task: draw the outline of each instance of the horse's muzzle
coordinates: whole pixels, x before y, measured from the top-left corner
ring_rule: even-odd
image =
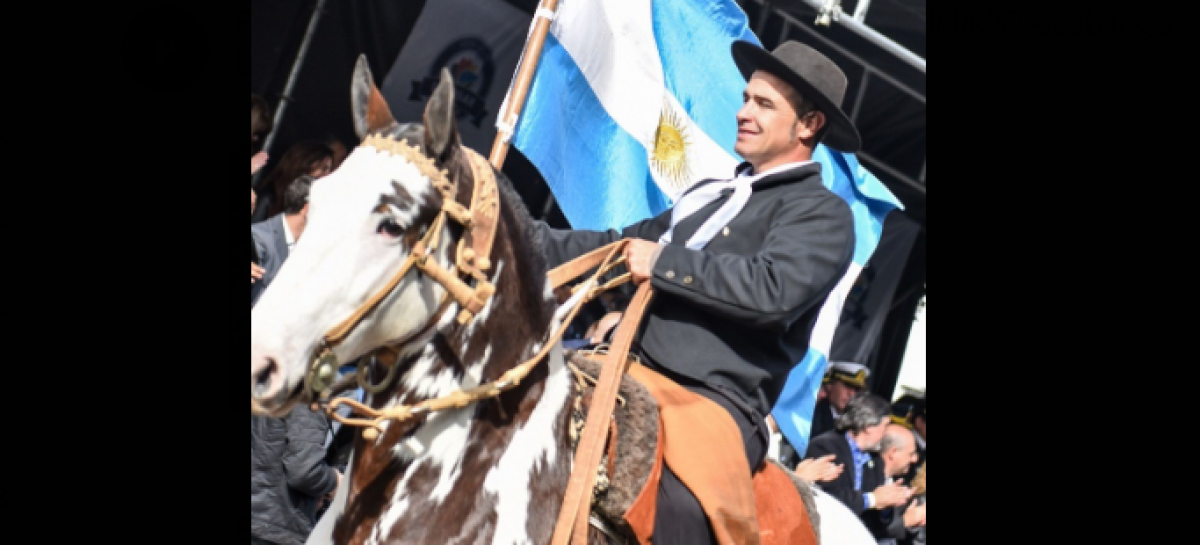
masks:
[[[278,363],[272,358],[267,357],[258,359],[252,358],[251,391],[251,410],[252,414],[276,416],[298,392],[289,391],[287,387],[287,381]]]

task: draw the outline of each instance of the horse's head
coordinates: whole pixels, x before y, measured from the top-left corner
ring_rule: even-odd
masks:
[[[318,356],[331,353],[339,362],[348,363],[384,346],[399,346],[401,359],[422,348],[442,321],[452,320],[463,299],[433,279],[423,267],[411,267],[415,249],[436,248],[423,254],[444,271],[459,271],[454,243],[464,231],[457,221],[444,221],[444,204],[463,193],[468,207],[471,199],[471,163],[459,141],[454,112],[454,86],[448,72],[443,72],[441,83],[427,105],[423,125],[398,125],[375,85],[365,62],[360,61],[352,91],[356,127],[365,140],[337,171],[312,187],[308,223],[284,268],[252,311],[251,338],[252,412],[280,415],[310,392],[306,385]]]

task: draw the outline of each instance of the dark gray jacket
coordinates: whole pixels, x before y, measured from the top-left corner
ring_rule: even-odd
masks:
[[[281,215],[251,226],[252,241],[260,259],[259,265],[263,267],[265,271],[263,278],[251,286],[251,303],[252,309],[278,274],[289,255],[284,223],[284,217]]]
[[[319,499],[331,493],[337,485],[337,473],[326,465],[324,445],[330,428],[327,418],[322,414],[311,411],[307,406],[298,406],[289,417],[277,419],[252,416],[251,513],[251,535],[256,538],[281,545],[304,544],[313,528]]]
[[[855,241],[853,215],[847,203],[822,185],[820,164],[813,164],[765,178],[754,185],[754,193],[742,213],[702,251],[690,250],[683,245],[728,198],[719,199],[677,226],[673,244],[663,250],[654,270],[653,286],[657,295],[644,321],[640,349],[656,364],[679,375],[733,390],[766,415],[778,398],[790,371],[805,357],[817,317],[829,295],[851,266]],[[540,222],[537,227],[551,268],[557,266],[624,237],[656,241],[670,228],[671,212],[616,232],[555,231]]]

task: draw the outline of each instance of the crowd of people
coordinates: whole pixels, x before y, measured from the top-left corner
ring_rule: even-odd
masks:
[[[780,434],[768,415],[789,370],[804,356],[818,311],[850,264],[854,222],[846,203],[823,187],[812,153],[822,141],[850,153],[859,150],[859,135],[840,107],[847,81],[833,62],[806,46],[791,41],[772,53],[748,44],[735,45],[734,56],[749,81],[739,123],[738,153],[747,160],[733,179],[699,184],[668,213],[620,232],[592,233],[553,230],[539,221],[537,235],[552,267],[620,238],[632,239],[625,257],[634,283],[653,282],[658,297],[647,313],[635,353],[648,368],[725,409],[742,435],[751,473],[766,460]],[[883,545],[924,545],[926,522],[926,416],[924,399],[909,396],[892,403],[868,391],[869,370],[862,364],[839,362],[831,365],[814,418],[810,444],[803,454],[783,446],[775,456],[799,476],[846,504]],[[252,416],[252,544],[289,545],[303,543],[342,479],[337,432],[326,417],[303,405],[283,419]],[[251,304],[253,309],[305,231],[311,184],[334,171],[345,157],[345,147],[307,140],[291,147],[251,194]],[[662,474],[655,542],[662,545],[716,543],[701,507],[680,476],[666,466]],[[594,303],[563,339],[569,348],[591,347],[609,341],[630,299],[616,293]],[[269,161],[257,148],[274,127],[267,102],[252,95],[252,179]]]
[[[833,464],[835,469],[822,476],[810,474],[805,477],[842,502],[861,518],[868,530],[884,545],[925,545],[927,524],[926,466],[927,462],[927,406],[925,395],[906,394],[892,403],[866,390],[870,372],[864,365],[848,362],[834,362],[826,376],[813,420],[810,443],[797,471],[802,474],[806,465]]]

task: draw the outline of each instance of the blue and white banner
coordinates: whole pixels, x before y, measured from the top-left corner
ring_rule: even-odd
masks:
[[[417,122],[421,120],[427,103],[439,80],[441,69],[449,69],[456,83],[456,109],[459,131],[465,145],[487,155],[494,145],[496,130],[494,125],[527,39],[530,15],[502,0],[438,0],[427,2],[404,47],[381,84],[381,92],[391,107],[394,117],[401,122]]]
[[[746,83],[730,54],[735,40],[761,44],[749,28],[746,15],[733,0],[562,0],[512,144],[540,170],[574,230],[618,229],[666,212],[682,192],[704,178],[729,179],[742,160],[734,150],[738,129],[736,120]],[[859,239],[853,268],[830,299],[813,337],[812,352],[795,370],[774,413],[788,439],[797,447],[805,446],[816,398],[845,298],[879,241],[884,217],[899,204],[893,195],[851,155],[836,153],[822,146],[814,159],[822,163],[826,185],[852,205]]]

